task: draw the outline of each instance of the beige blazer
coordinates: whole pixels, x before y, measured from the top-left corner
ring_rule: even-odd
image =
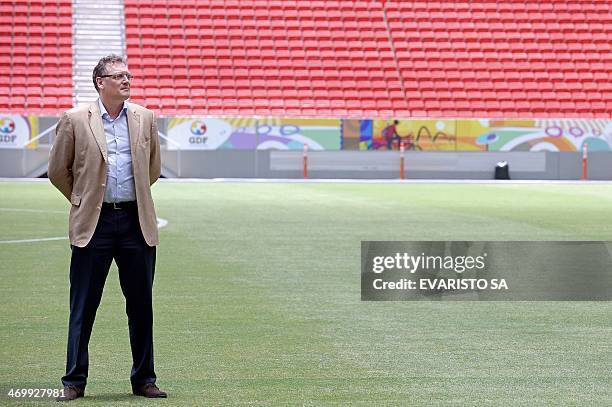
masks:
[[[51,182],[71,203],[69,222],[69,236],[71,244],[80,247],[86,247],[94,232],[99,218],[105,193],[108,161],[106,140],[98,102],[75,108],[65,112],[58,122],[55,141],[50,153],[48,175]],[[133,103],[127,103],[127,116],[128,130],[131,146],[132,162],[139,221],[144,238],[148,245],[154,246],[159,244],[156,216],[150,186],[159,178],[161,169],[159,139],[155,116],[152,111]]]

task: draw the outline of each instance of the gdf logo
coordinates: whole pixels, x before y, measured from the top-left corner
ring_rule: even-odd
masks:
[[[16,126],[13,120],[9,118],[4,117],[0,119],[0,143],[14,143],[18,135],[14,134]]]
[[[207,127],[205,123],[201,121],[195,120],[194,122],[193,120],[190,131],[194,136],[189,137],[189,144],[205,144],[208,138],[203,135],[207,132]]]

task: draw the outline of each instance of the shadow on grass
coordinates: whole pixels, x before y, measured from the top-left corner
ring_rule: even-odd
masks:
[[[99,393],[95,394],[86,394],[84,398],[78,400],[94,402],[122,402],[128,401],[135,402],[146,399],[145,398],[128,393]]]

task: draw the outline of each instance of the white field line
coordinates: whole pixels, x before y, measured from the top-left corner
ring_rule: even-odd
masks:
[[[292,179],[232,178],[215,178],[211,179],[189,178],[165,178],[159,180],[160,183],[307,183],[340,184],[344,183],[359,184],[402,184],[406,185],[415,184],[498,184],[502,185],[507,184],[550,184],[601,185],[612,185],[612,181],[608,180],[512,180],[462,179],[409,179],[405,180],[395,179],[304,179],[298,178]],[[0,177],[0,182],[48,182],[48,179],[28,178],[4,178]]]
[[[0,212],[18,212],[39,213],[50,213],[67,214],[67,211],[53,210],[34,209],[16,208],[6,208],[0,207]]]
[[[8,240],[1,240],[0,244],[7,244],[28,243],[49,241],[65,240],[69,238],[64,236],[62,237],[58,237],[36,238],[30,239]],[[38,213],[52,213],[65,214],[67,211],[51,210],[36,209],[16,208],[0,208],[0,212],[15,212]]]
[[[7,244],[30,243],[37,242],[50,241],[67,240],[69,237],[63,236],[61,237],[57,237],[37,238],[31,239],[9,240],[0,240],[0,244]],[[65,211],[59,211],[41,210],[31,209],[9,208],[0,208],[0,211],[30,212],[43,213],[65,213]],[[168,225],[168,221],[161,218],[157,218],[157,225],[158,229],[162,229]]]
[[[216,178],[210,179],[188,178],[167,178],[157,181],[161,183],[235,183],[290,184],[399,184],[403,185],[426,184],[452,184],[491,185],[489,184],[500,185],[519,184],[526,185],[563,185],[567,184],[572,185],[612,185],[612,181],[606,180],[497,180],[453,179],[410,179],[406,180],[394,179],[285,179],[237,178]]]
[[[25,243],[39,242],[46,241],[66,240],[69,238],[67,237],[50,237],[48,238],[27,239],[19,240],[6,240],[0,241],[0,244],[6,244]]]

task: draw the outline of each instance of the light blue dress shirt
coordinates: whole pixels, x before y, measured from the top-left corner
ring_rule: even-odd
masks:
[[[135,201],[136,197],[132,166],[132,160],[127,119],[127,105],[124,101],[123,107],[119,115],[113,121],[99,98],[98,100],[106,139],[108,160],[107,167],[107,178],[104,202],[114,202]]]

